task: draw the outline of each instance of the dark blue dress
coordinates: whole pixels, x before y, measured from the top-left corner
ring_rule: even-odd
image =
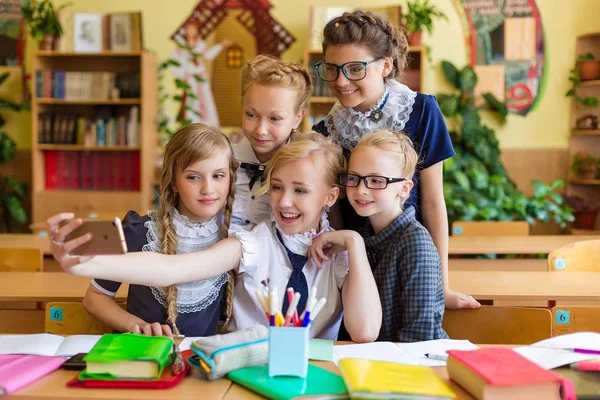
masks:
[[[223,284],[220,288],[216,299],[209,305],[200,311],[187,313],[178,313],[177,326],[180,332],[186,336],[210,336],[216,333],[220,317],[221,304],[224,300],[224,296],[227,284]],[[158,322],[162,324],[167,324],[167,317],[166,308],[157,300],[150,287],[140,285],[130,284],[127,299],[127,311],[149,323]],[[148,229],[144,224],[150,220],[150,216],[141,216],[133,211],[129,211],[123,221],[123,229],[127,245],[128,252],[135,252],[142,251],[143,246],[148,243],[147,234]],[[107,280],[95,279],[92,284],[99,290],[108,295],[114,296],[122,283]]]

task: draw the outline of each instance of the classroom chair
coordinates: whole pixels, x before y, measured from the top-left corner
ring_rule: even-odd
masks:
[[[596,306],[555,306],[552,310],[553,335],[556,336],[577,332],[588,331],[600,332],[600,307]]]
[[[451,228],[452,235],[469,236],[529,236],[529,224],[525,221],[454,221]]]
[[[547,263],[549,272],[600,272],[600,240],[583,240],[553,250],[548,256]],[[596,306],[600,305],[598,302],[580,302],[571,301],[567,302],[562,302],[558,305],[591,305]],[[552,301],[547,305],[551,308],[557,306],[556,302]]]
[[[81,302],[51,302],[46,305],[45,318],[45,332],[61,335],[88,334],[97,334],[112,333],[113,329],[99,321],[88,313]],[[122,308],[126,310],[126,303],[118,303]]]
[[[451,339],[466,339],[476,344],[498,344],[527,345],[552,337],[552,315],[550,310],[534,308],[516,307],[482,306],[478,309],[445,310],[442,326]]]

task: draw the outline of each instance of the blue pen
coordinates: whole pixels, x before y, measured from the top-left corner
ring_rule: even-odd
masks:
[[[430,353],[425,353],[425,357],[431,359],[443,361],[447,361],[448,357],[447,355],[441,355]]]
[[[310,316],[311,312],[309,311],[305,311],[305,313],[304,318],[303,318],[301,327],[309,327],[307,326],[311,323]]]

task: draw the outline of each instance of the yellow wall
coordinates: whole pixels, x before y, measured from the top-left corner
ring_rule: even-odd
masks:
[[[575,36],[600,29],[600,0],[571,0],[564,2],[557,0],[536,0],[541,14],[546,36],[547,52],[547,69],[550,74],[546,91],[538,108],[525,117],[511,115],[506,125],[497,129],[498,138],[503,148],[564,148],[568,146],[570,102],[564,95],[568,88],[568,71],[572,68],[575,57]],[[85,12],[114,12],[136,10],[143,10],[144,43],[146,48],[157,53],[160,60],[167,58],[175,46],[168,38],[200,0],[75,0],[71,10]],[[275,6],[271,14],[296,36],[297,42],[284,54],[284,58],[300,61],[307,43],[309,6],[314,5],[346,5],[357,7],[365,5],[364,0],[269,0]],[[459,66],[466,64],[466,55],[462,26],[451,0],[430,0],[446,13],[449,21],[436,21],[433,37],[424,37],[425,42],[431,46],[434,64],[438,65],[441,60],[448,60]],[[17,141],[22,149],[30,146],[30,125],[24,115],[13,117],[7,130]],[[440,68],[426,70],[425,92],[434,94],[447,89]],[[406,3],[390,0],[370,0],[369,4],[375,6]],[[29,45],[29,61],[33,46]],[[58,4],[66,2],[56,0]]]

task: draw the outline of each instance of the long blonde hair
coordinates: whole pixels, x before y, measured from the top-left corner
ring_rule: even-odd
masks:
[[[179,197],[173,186],[176,174],[194,163],[225,153],[229,158],[229,172],[230,178],[229,191],[224,209],[224,222],[222,228],[223,237],[227,237],[232,211],[235,192],[236,172],[239,165],[234,156],[233,150],[227,136],[217,129],[200,123],[186,126],[175,133],[166,145],[159,191],[160,197],[158,215],[162,227],[161,250],[162,254],[176,254],[177,244],[174,230],[172,209],[179,205]],[[174,333],[180,334],[175,322],[178,316],[177,299],[177,285],[171,285],[166,288],[167,300],[167,321],[172,324]],[[232,314],[234,277],[231,270],[227,286],[227,297],[225,307],[226,323]]]
[[[284,61],[268,55],[258,55],[246,65],[242,72],[241,80],[243,97],[250,85],[255,84],[260,84],[270,86],[276,86],[292,90],[296,92],[296,103],[294,107],[295,112],[297,113],[306,109],[308,105],[308,100],[312,92],[312,83],[310,75],[302,65],[293,61]]]
[[[366,147],[372,147],[389,153],[396,159],[398,168],[394,173],[401,177],[411,180],[414,175],[416,167],[419,161],[418,155],[414,148],[412,141],[406,134],[389,129],[385,129],[372,132],[362,138],[354,148],[353,152]],[[402,205],[406,199],[403,198]]]
[[[265,182],[257,191],[258,194],[266,193],[269,189],[271,184],[271,177],[274,170],[290,162],[310,157],[324,169],[326,173],[328,184],[334,187],[340,187],[339,182],[339,176],[345,169],[345,158],[343,157],[342,148],[336,144],[331,139],[313,131],[295,134],[292,142],[282,147],[276,152],[268,163],[265,172]]]

